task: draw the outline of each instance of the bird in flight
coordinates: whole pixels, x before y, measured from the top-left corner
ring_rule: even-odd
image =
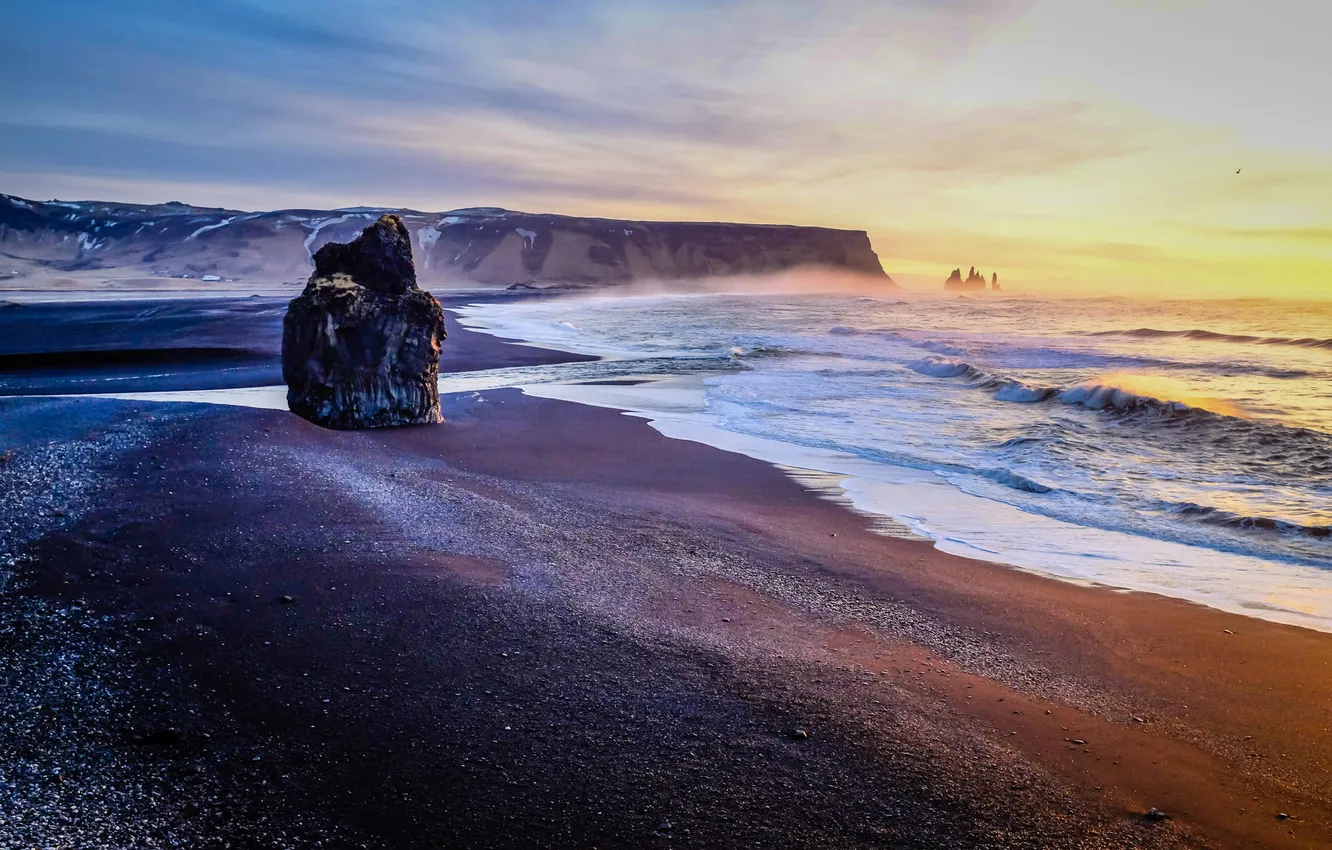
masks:
[[[1235,173],[1238,174],[1240,174],[1242,169],[1237,169]]]

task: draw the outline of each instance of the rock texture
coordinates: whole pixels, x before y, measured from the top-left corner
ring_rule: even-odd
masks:
[[[410,234],[420,280],[432,286],[505,287],[522,282],[533,286],[595,287],[649,279],[658,280],[772,272],[809,265],[847,269],[875,277],[884,288],[892,287],[865,232],[796,226],[685,222],[647,222],[515,212],[496,208],[468,208],[439,213],[383,209],[236,211],[178,204],[136,205],[101,202],[37,202],[0,194],[0,274],[26,278],[123,270],[121,277],[217,279],[220,288],[236,281],[300,284],[308,276],[316,254],[325,243],[346,242],[385,213],[397,214]]]
[[[399,217],[385,214],[349,244],[328,243],[314,254],[315,270],[301,295],[291,301],[284,321],[282,360],[290,410],[309,420],[334,429],[356,429],[442,422],[438,393],[438,358],[445,332],[442,309],[435,297],[417,286],[409,232]]]

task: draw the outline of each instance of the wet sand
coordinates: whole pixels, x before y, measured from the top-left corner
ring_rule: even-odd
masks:
[[[0,310],[0,396],[73,393],[138,392],[256,387],[282,385],[281,356],[282,323],[289,297],[249,297],[140,300],[63,301],[16,303]],[[451,312],[446,312],[447,355],[441,366],[443,372],[582,361],[596,358],[523,346],[496,346],[492,337],[461,328]],[[512,300],[534,296],[471,293],[440,295],[444,307],[494,300]]]
[[[79,847],[118,846],[116,828],[187,846],[464,847],[1332,847],[1332,636],[1222,613],[1162,597],[1065,584],[871,533],[868,520],[809,492],[769,464],[663,436],[637,418],[508,391],[445,398],[445,426],[355,433],[325,431],[279,411],[65,399],[0,399],[6,547],[18,556],[0,616],[1,650],[11,653],[0,742],[10,792],[0,811],[10,845],[53,835]],[[21,659],[59,657],[52,640],[67,640],[84,665],[63,678]],[[475,361],[540,355],[475,334]]]

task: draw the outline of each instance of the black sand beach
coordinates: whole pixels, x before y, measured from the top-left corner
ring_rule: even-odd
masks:
[[[445,426],[365,432],[329,432],[280,411],[65,398],[0,398],[0,535],[9,575],[0,604],[0,847],[830,847],[1327,847],[1332,806],[1332,637],[1235,616],[1168,599],[1064,584],[873,534],[866,519],[817,497],[765,463],[660,435],[638,418],[504,391],[444,398]],[[444,366],[510,365],[563,356],[450,329]],[[138,375],[135,388],[166,388]]]

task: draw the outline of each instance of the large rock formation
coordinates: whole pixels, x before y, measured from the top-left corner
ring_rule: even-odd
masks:
[[[461,210],[424,223],[415,231],[423,273],[488,285],[555,284],[592,287],[621,284],[639,280],[683,279],[771,273],[803,266],[829,267],[857,272],[877,279],[885,288],[892,287],[865,232],[794,226],[683,222],[645,222],[520,213],[501,210]]]
[[[438,361],[441,341],[445,338],[443,312],[436,298],[417,286],[409,232],[399,217],[385,214],[348,244],[327,243],[314,254],[315,269],[301,295],[291,301],[284,321],[282,360],[290,410],[309,420],[329,428],[350,429],[433,423],[441,422],[438,392]]]

